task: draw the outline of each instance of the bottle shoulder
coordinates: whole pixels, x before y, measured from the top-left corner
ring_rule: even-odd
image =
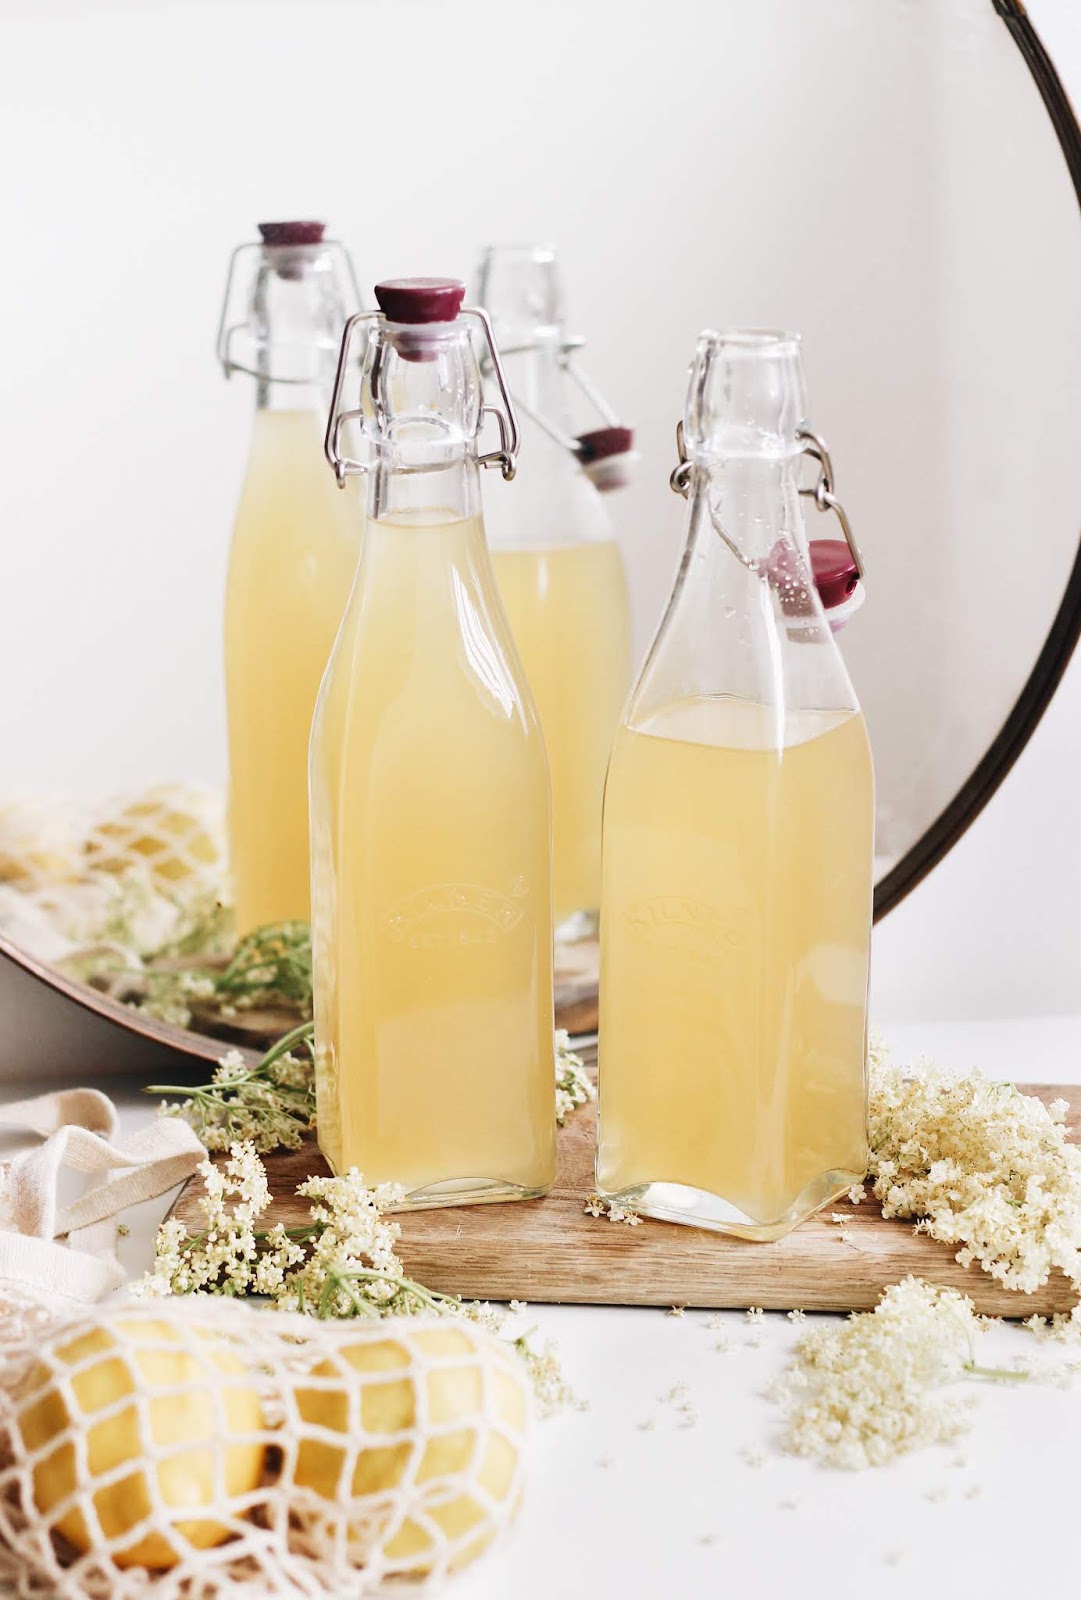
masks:
[[[437,723],[441,716],[473,715],[521,725],[526,733],[537,724],[531,696],[501,602],[479,515],[452,521],[426,510],[402,521],[368,520],[363,536],[357,576],[328,667],[328,679],[357,684],[359,700],[384,707],[386,715]]]

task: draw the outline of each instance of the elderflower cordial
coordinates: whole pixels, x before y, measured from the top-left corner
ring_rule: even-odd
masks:
[[[199,1086],[151,1085],[145,1092],[159,1096],[182,1096],[179,1100],[162,1102],[162,1114],[182,1117],[192,1125],[209,1152],[223,1152],[239,1141],[249,1141],[261,1154],[280,1149],[297,1149],[315,1126],[314,1048],[312,1023],[304,1023],[281,1038],[253,1065],[236,1049],[222,1055],[209,1082]],[[595,1087],[566,1030],[554,1032],[555,1108],[559,1127],[573,1111],[597,1097]]]

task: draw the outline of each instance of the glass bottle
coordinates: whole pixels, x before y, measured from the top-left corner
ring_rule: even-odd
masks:
[[[490,315],[519,413],[526,447],[522,467],[512,492],[497,480],[485,484],[485,505],[493,562],[503,601],[541,719],[552,781],[555,915],[559,939],[595,934],[601,872],[601,810],[605,771],[630,678],[630,617],[624,566],[601,485],[613,487],[631,444],[630,429],[608,426],[576,438],[571,434],[569,395],[571,372],[555,253],[545,247],[489,248],[483,255],[478,276],[478,299]]]
[[[501,451],[478,457],[482,386],[469,328],[482,314],[461,309],[463,285],[439,279],[383,283],[375,291],[383,315],[352,319],[344,340],[326,450],[341,480],[365,465],[340,455],[342,423],[356,416],[369,457],[367,518],[355,583],[320,692],[311,745],[312,869],[319,1146],[335,1172],[358,1166],[370,1182],[400,1182],[409,1207],[534,1197],[546,1191],[555,1176],[550,798],[543,738],[498,595],[486,544],[480,502],[478,462],[513,473],[518,434],[505,389]],[[341,413],[341,391],[351,331],[368,324],[359,411]]]
[[[233,257],[219,332],[219,355],[227,377],[237,370],[255,378],[255,412],[248,463],[234,524],[225,605],[225,663],[230,769],[229,829],[236,930],[242,936],[259,925],[310,917],[307,781],[308,740],[318,686],[353,582],[361,517],[352,497],[338,496],[323,459],[322,433],[342,325],[360,303],[351,262],[341,245],[325,240],[321,222],[261,223],[261,243],[241,246]]]
[[[809,452],[823,464],[816,500],[839,515],[826,447],[803,427],[805,393],[798,337],[783,333],[737,332],[700,336],[681,435],[689,460],[672,481],[690,494],[686,547],[671,600],[615,740],[605,795],[600,1000],[598,1190],[647,1214],[756,1239],[774,1239],[861,1179],[866,1171],[866,1004],[872,903],[873,779],[867,731],[824,607],[854,602],[859,552],[833,540],[808,548],[800,508],[800,458]]]

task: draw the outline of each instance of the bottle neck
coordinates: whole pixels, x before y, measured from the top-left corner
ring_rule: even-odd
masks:
[[[769,708],[776,748],[799,738],[800,710],[853,712],[859,706],[814,584],[799,492],[799,419],[806,411],[797,340],[787,335],[739,331],[730,335],[703,334],[692,373],[683,423],[683,442],[693,465],[686,546],[672,595],[627,712],[632,726],[643,726],[664,708],[690,700],[730,697]]]
[[[665,708],[691,700],[731,697],[770,707],[775,714],[778,746],[790,738],[790,714],[803,710],[857,710],[858,703],[813,582],[798,490],[798,458],[771,459],[738,457],[698,464],[692,480],[685,547],[670,600],[631,700],[628,717],[631,727],[645,726]]]
[[[424,470],[403,468],[382,452],[376,452],[368,474],[368,518],[377,521],[455,522],[480,516],[479,470],[474,455],[464,452],[459,459],[439,468]]]
[[[369,461],[368,515],[375,520],[458,520],[479,514],[477,439],[481,414],[480,376],[467,325],[458,320],[444,324],[403,325],[379,323],[368,340],[361,383],[361,430]]]
[[[256,249],[254,267],[238,317],[235,312],[238,289],[231,276],[224,307],[219,350],[227,372],[240,370],[256,379],[256,407],[261,410],[325,410],[333,383],[340,330],[349,312],[351,300],[348,265],[339,247],[319,244],[299,247],[265,246]],[[247,246],[240,253],[247,260]]]
[[[792,545],[802,562],[807,560],[806,536],[799,499],[799,456],[776,458],[737,457],[697,466],[692,483],[688,545],[713,544],[719,540],[733,558],[751,570],[759,569],[769,560],[780,539]]]

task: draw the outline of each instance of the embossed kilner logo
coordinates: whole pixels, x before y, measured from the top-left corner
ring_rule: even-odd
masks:
[[[636,935],[649,941],[681,949],[690,955],[702,958],[735,953],[743,943],[744,933],[741,925],[746,917],[741,907],[728,907],[722,912],[715,906],[688,896],[666,895],[636,901],[623,914],[622,920]]]
[[[415,949],[423,949],[492,944],[509,934],[524,916],[521,903],[527,892],[525,883],[517,882],[511,896],[479,885],[456,883],[435,885],[416,891],[398,903],[386,916],[385,923],[391,939]]]

